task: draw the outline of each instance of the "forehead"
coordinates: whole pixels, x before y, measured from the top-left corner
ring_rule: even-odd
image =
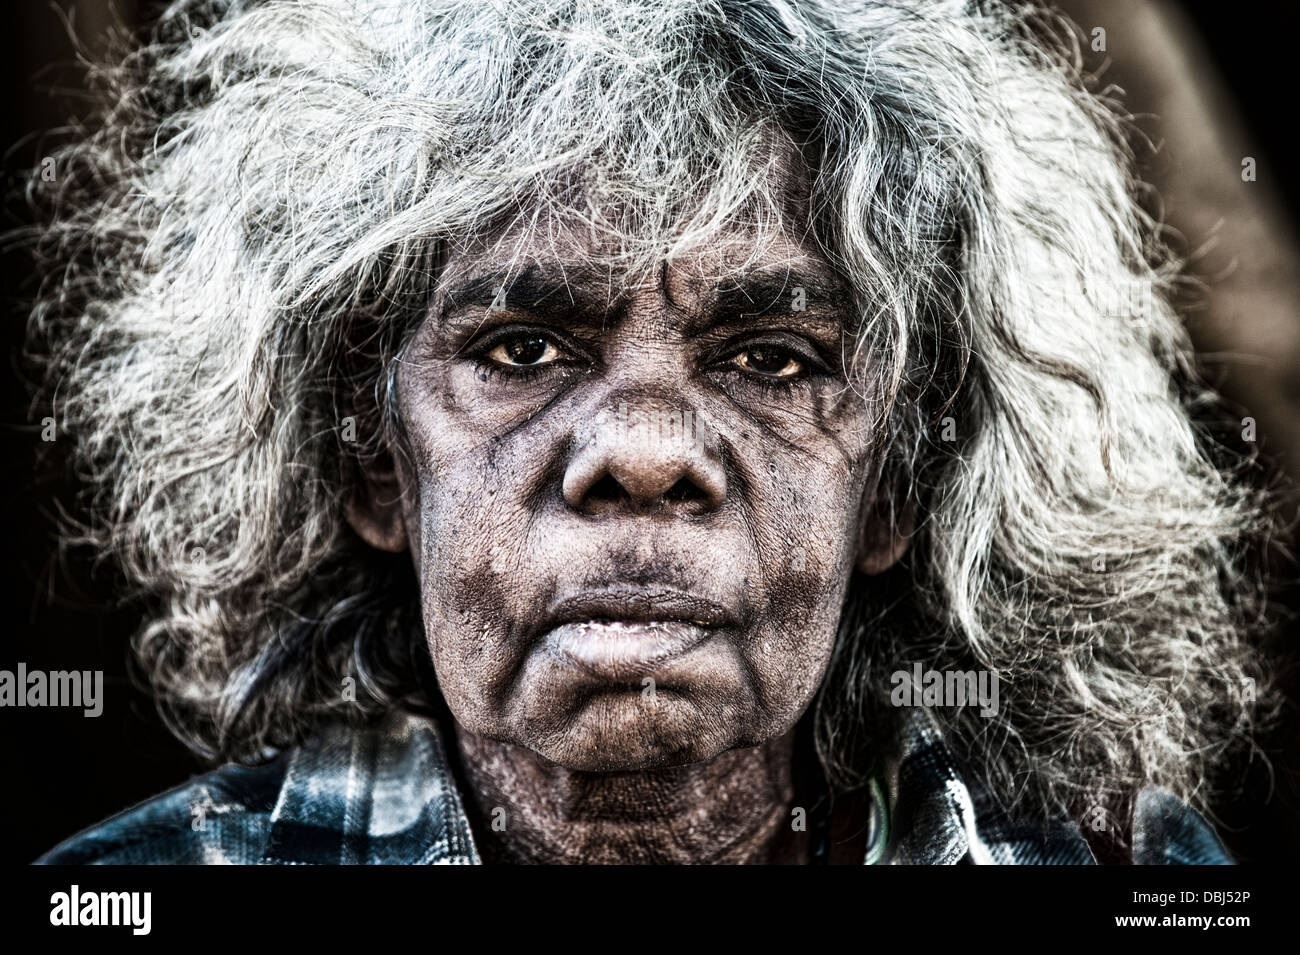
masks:
[[[765,278],[764,288],[794,289],[803,288],[842,293],[846,287],[818,249],[783,234],[759,235],[733,227],[659,262],[651,270],[623,267],[588,236],[575,232],[507,235],[448,255],[439,283],[440,297],[453,297],[479,284],[504,289],[528,282],[532,276],[557,276],[564,284],[583,289],[585,298],[603,298],[605,306],[642,294],[661,294],[676,301],[696,299],[713,291],[752,282],[759,276]]]
[[[701,294],[740,276],[760,273],[774,277],[786,275],[794,286],[805,280],[819,288],[835,287],[847,291],[816,240],[809,199],[808,172],[789,138],[774,135],[752,160],[755,192],[722,213],[710,207],[706,189],[695,203],[680,201],[672,218],[600,207],[591,184],[570,173],[560,187],[536,194],[490,224],[446,246],[439,272],[439,290],[462,286],[479,275],[492,276],[508,286],[511,278],[539,267],[548,272],[563,269],[576,285],[605,288],[609,300],[659,289],[677,297]]]

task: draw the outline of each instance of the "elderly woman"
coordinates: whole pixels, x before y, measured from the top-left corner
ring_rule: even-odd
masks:
[[[1260,604],[1240,553],[1268,518],[1191,416],[1213,402],[1189,371],[1187,340],[1164,295],[1176,269],[1135,201],[1117,120],[1079,83],[1070,30],[1029,10],[924,2],[270,0],[174,5],[145,44],[111,72],[117,92],[97,131],[64,152],[42,252],[48,276],[34,319],[63,425],[95,490],[81,537],[112,553],[156,606],[135,647],[171,726],[200,753],[224,765],[62,844],[44,862],[955,862],[1228,861],[1204,810],[1267,690],[1248,638]]]

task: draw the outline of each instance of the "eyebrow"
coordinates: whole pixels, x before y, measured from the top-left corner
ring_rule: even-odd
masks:
[[[584,315],[606,316],[617,299],[608,274],[584,265],[535,263],[520,270],[505,268],[488,270],[446,288],[439,321],[444,324],[457,313],[466,310],[485,310],[495,306],[561,324],[571,323]],[[851,294],[828,273],[788,267],[779,269],[767,266],[731,276],[705,293],[696,312],[706,317],[709,325],[747,315],[796,316],[807,313],[811,317],[840,312],[850,304]]]
[[[844,287],[823,274],[793,269],[774,270],[767,268],[745,273],[714,289],[709,306],[716,313],[736,314],[795,315],[805,312],[841,311],[850,304],[851,296]]]
[[[498,306],[506,310],[529,313],[552,321],[563,322],[580,313],[605,313],[611,301],[609,281],[596,270],[585,266],[532,264],[519,271],[506,268],[495,269],[479,274],[445,290],[444,303],[439,318],[444,323],[456,312],[469,309],[487,309]]]

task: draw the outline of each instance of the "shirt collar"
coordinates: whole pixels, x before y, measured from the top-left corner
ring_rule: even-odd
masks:
[[[432,720],[398,710],[377,727],[362,729],[339,725],[327,728],[293,752],[271,820],[269,837],[261,862],[275,864],[477,864],[480,860],[441,737]]]
[[[270,833],[260,862],[274,864],[477,864],[481,860],[437,723],[426,717],[397,710],[378,725],[364,728],[337,724],[325,728],[290,754],[284,781],[270,819]],[[891,772],[889,792],[892,844],[885,860],[897,864],[1000,864],[1024,862],[1089,863],[1094,858],[1076,826],[1058,825],[1030,830],[1007,825],[985,808],[978,789],[974,795],[959,771],[935,718],[922,708],[908,712],[902,724],[898,761]]]

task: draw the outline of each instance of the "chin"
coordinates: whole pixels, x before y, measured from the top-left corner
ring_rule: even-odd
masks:
[[[718,714],[705,712],[685,694],[671,690],[659,690],[651,700],[638,687],[592,694],[563,719],[563,731],[518,741],[539,755],[570,770],[590,772],[635,772],[682,765],[708,760],[729,749],[746,744],[748,734],[734,732],[717,718]]]

